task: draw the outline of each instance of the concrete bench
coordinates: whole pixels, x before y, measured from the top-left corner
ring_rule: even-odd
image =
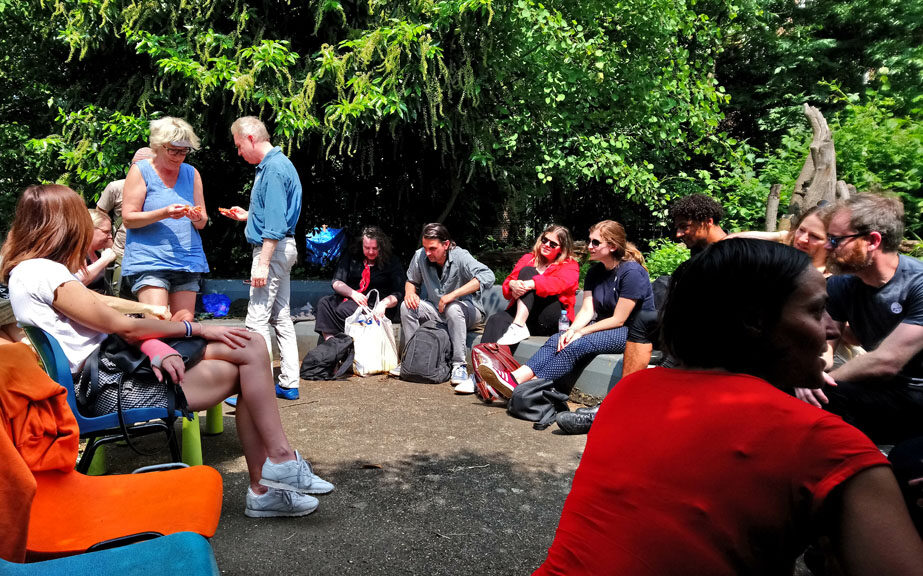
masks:
[[[594,358],[580,373],[573,390],[584,395],[599,399],[603,398],[621,377],[622,365],[622,354],[601,354]],[[329,281],[292,281],[291,306],[293,310],[301,307],[307,302],[316,307],[318,299],[333,292]],[[203,293],[216,292],[226,294],[232,300],[249,298],[249,286],[238,280],[205,280]],[[314,331],[314,321],[303,321],[295,324],[295,329],[301,358],[317,345],[318,336]],[[519,344],[513,355],[520,362],[526,362],[547,339],[547,337],[533,336]],[[508,302],[503,298],[500,286],[495,286],[482,296],[487,316],[505,308]],[[468,332],[467,343],[468,349],[480,342],[481,331]],[[216,323],[242,326],[244,322],[240,319],[212,320]],[[400,342],[400,325],[395,323],[395,341]],[[273,345],[274,352],[278,359],[278,350],[275,341]],[[578,292],[577,309],[582,301]]]

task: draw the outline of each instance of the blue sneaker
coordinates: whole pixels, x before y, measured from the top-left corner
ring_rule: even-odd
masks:
[[[299,388],[286,388],[282,387],[278,384],[275,385],[275,390],[277,398],[289,400],[295,400],[299,399]]]
[[[236,408],[238,399],[236,395],[226,398],[224,402],[228,405]]]

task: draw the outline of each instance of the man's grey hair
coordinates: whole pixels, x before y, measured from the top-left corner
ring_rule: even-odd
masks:
[[[236,119],[231,128],[232,134],[244,137],[251,136],[258,142],[271,140],[269,134],[263,122],[254,116],[246,116]]]
[[[850,211],[850,226],[858,232],[867,232],[878,231],[882,237],[882,252],[897,252],[902,241],[904,228],[903,220],[904,216],[904,205],[897,195],[889,193],[885,194],[860,193],[850,197],[844,204],[844,208]]]

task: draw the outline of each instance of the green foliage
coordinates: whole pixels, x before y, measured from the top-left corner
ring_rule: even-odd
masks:
[[[895,188],[919,221],[918,130],[923,56],[918,39],[923,18],[919,1],[743,0],[736,2],[661,0],[511,0],[425,0],[309,1],[195,0],[156,3],[149,0],[0,0],[0,145],[0,214],[5,222],[14,198],[25,183],[48,179],[69,183],[92,200],[109,180],[121,177],[133,149],[146,143],[146,123],[162,114],[184,117],[198,130],[204,149],[190,160],[202,173],[208,206],[245,203],[253,169],[234,157],[227,128],[236,116],[255,113],[268,122],[274,142],[284,146],[305,181],[306,226],[381,224],[392,231],[398,253],[410,255],[421,221],[445,220],[463,245],[478,246],[504,225],[510,241],[532,242],[531,232],[554,220],[578,232],[602,217],[617,217],[637,236],[658,234],[674,198],[701,191],[717,197],[728,210],[726,228],[760,228],[770,183],[779,182],[787,194],[807,151],[805,124],[797,107],[807,98],[844,112],[838,123],[843,173],[862,185]],[[240,230],[219,219],[203,232],[217,271],[239,259]],[[848,102],[836,93],[861,92],[871,76],[887,81],[889,93]]]
[[[673,273],[678,266],[689,258],[690,254],[688,249],[683,243],[679,243],[666,239],[661,239],[654,243],[650,252],[645,255],[645,264],[648,269],[651,281],[663,275],[669,275]]]
[[[856,186],[860,190],[889,190],[899,194],[905,203],[907,231],[919,234],[923,224],[923,113],[917,112],[905,117],[895,117],[896,102],[888,90],[868,91],[864,100],[853,94],[846,94],[837,89],[834,95],[848,103],[830,125],[836,144],[838,178]]]

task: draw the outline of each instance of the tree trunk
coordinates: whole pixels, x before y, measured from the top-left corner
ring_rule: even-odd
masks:
[[[767,202],[765,222],[765,231],[776,231],[778,209],[780,201],[780,194],[781,184],[773,184],[771,187]]]
[[[816,108],[804,103],[804,113],[811,122],[813,135],[810,151],[800,174],[796,182],[789,211],[796,215],[805,210],[815,206],[822,200],[832,203],[836,198],[836,160],[834,144],[832,134],[821,112]]]
[[[851,195],[856,193],[856,189],[855,186],[847,184],[843,180],[838,180],[836,184],[836,201],[844,201],[848,199]]]

